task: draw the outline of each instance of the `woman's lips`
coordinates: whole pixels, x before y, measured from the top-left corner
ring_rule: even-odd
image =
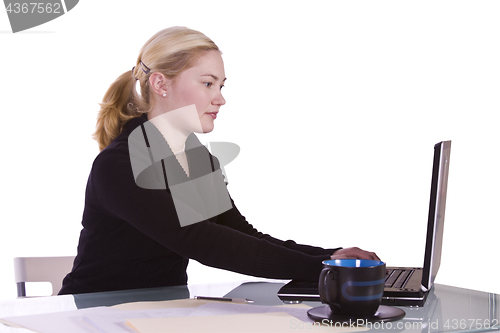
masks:
[[[213,112],[209,113],[206,114],[210,115],[214,120],[217,118],[217,112]]]

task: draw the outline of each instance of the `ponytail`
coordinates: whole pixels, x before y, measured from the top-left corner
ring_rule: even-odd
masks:
[[[99,150],[102,150],[111,143],[112,140],[118,136],[121,132],[125,123],[129,120],[142,114],[138,109],[133,107],[140,102],[135,89],[136,80],[133,76],[133,71],[128,71],[119,76],[111,85],[100,104],[101,108],[98,115],[96,130],[92,137],[98,142]]]

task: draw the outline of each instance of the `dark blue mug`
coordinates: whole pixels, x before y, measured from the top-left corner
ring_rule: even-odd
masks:
[[[374,315],[381,303],[384,289],[386,270],[386,266],[384,262],[375,260],[353,259],[335,259],[323,261],[323,269],[320,275],[319,282],[319,291],[321,302],[330,306],[331,311],[335,314],[356,317],[366,317]]]

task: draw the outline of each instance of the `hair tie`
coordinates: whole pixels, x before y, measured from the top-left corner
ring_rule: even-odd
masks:
[[[135,65],[132,69],[132,75],[133,79],[138,80],[138,78],[134,76],[136,75],[134,75]]]
[[[139,62],[139,63],[141,66],[141,68],[146,75],[150,73],[150,68],[147,67],[142,61],[141,59]]]

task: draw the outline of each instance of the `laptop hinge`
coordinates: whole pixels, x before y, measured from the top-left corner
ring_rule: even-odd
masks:
[[[429,290],[427,288],[422,285],[421,284],[421,289],[423,292],[427,292]]]

